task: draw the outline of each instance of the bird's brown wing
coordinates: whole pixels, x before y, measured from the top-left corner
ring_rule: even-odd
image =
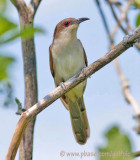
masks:
[[[88,62],[85,50],[80,40],[78,39],[81,44],[83,48],[84,57],[86,66],[88,66]]]
[[[83,49],[84,53],[84,57],[86,66],[88,66],[88,63],[86,54],[84,48]]]
[[[49,58],[50,70],[53,77],[54,77],[54,74],[53,61],[51,49],[51,45],[50,44],[49,51]]]
[[[84,55],[85,62],[86,66],[88,66],[88,62],[85,50],[80,40],[78,39],[82,46]],[[84,88],[83,89],[83,93],[85,90],[86,84]]]

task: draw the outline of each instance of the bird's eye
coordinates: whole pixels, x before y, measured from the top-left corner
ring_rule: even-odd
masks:
[[[63,25],[64,27],[68,27],[70,24],[70,22],[68,21],[64,22]]]

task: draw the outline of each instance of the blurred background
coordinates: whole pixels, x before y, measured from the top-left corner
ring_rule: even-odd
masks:
[[[75,160],[80,159],[80,157],[67,157],[65,154],[64,157],[59,156],[61,151],[70,152],[97,152],[100,147],[106,146],[108,141],[105,137],[105,133],[113,126],[118,126],[121,132],[127,135],[130,140],[132,151],[133,152],[140,150],[140,137],[134,129],[136,127],[137,123],[133,117],[135,113],[131,105],[127,104],[121,91],[122,91],[119,78],[113,63],[110,63],[102,69],[97,72],[88,79],[88,81],[84,96],[85,104],[89,121],[91,133],[90,137],[85,145],[82,146],[76,143],[73,134],[71,126],[69,113],[59,100],[56,101],[37,116],[34,135],[34,142],[33,159],[36,160],[47,160],[45,159],[58,160],[62,159]],[[41,34],[36,34],[35,38],[37,65],[37,72],[38,86],[39,100],[43,98],[47,94],[54,89],[54,82],[49,69],[49,54],[48,49],[53,39],[53,35],[56,24],[63,19],[71,17],[76,18],[87,17],[91,20],[81,24],[78,31],[78,37],[82,42],[86,52],[89,64],[95,61],[109,51],[109,41],[98,9],[95,1],[91,0],[87,1],[88,0],[52,0],[42,0],[35,17],[35,26],[43,29],[46,32]],[[0,84],[2,89],[4,85],[4,84],[8,82],[7,88],[1,90],[0,97],[0,124],[1,128],[0,135],[0,160],[4,159],[14,131],[19,118],[19,116],[15,114],[18,108],[16,103],[10,99],[18,98],[23,105],[24,103],[24,84],[23,63],[20,38],[0,46],[0,53],[4,53],[4,55],[12,58],[9,63],[13,62],[8,69],[9,80]],[[120,66],[131,84],[131,92],[140,105],[140,76],[139,72],[140,64],[140,52],[133,46],[119,57]],[[10,20],[19,25],[19,19],[18,14],[14,6],[8,1],[6,14]],[[102,1],[102,6],[109,22],[110,30],[115,23],[116,23],[110,9],[105,1]],[[135,29],[136,17],[140,10],[131,9],[128,16],[131,26]],[[124,38],[124,33],[119,29],[115,39],[115,44],[119,43]],[[84,160],[95,159],[100,158],[96,156],[92,156],[90,157],[84,157]],[[116,140],[121,144],[123,142]],[[29,4],[29,0],[25,1]],[[8,95],[10,97],[7,102]],[[16,159],[18,159],[18,155],[17,153]]]

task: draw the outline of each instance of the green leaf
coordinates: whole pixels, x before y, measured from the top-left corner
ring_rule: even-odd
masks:
[[[3,14],[4,10],[5,11],[7,3],[7,0],[0,0],[0,14]]]
[[[134,0],[134,4],[136,8],[140,8],[140,0]]]
[[[106,160],[113,158],[113,160],[119,160],[117,159],[122,160],[132,160],[133,158],[131,154],[132,151],[130,139],[129,140],[128,136],[121,131],[119,129],[117,126],[115,126],[111,128],[105,135],[108,143],[107,144],[105,147],[100,147],[98,150],[101,156],[100,155],[100,160]]]
[[[45,31],[43,29],[35,28],[31,27],[33,26],[28,26],[30,27],[27,27],[20,32],[18,29],[14,29],[10,32],[7,33],[0,37],[0,44],[4,44],[14,40],[19,37],[22,37],[24,39],[29,39],[33,37],[35,33],[42,33]]]
[[[8,73],[7,72],[8,68],[10,65],[14,60],[14,58],[10,57],[5,57],[7,56],[0,55],[0,81],[5,80],[3,79],[8,79]]]
[[[17,27],[17,25],[11,21],[6,18],[7,17],[1,16],[0,17],[0,36],[4,34],[4,33]]]
[[[37,28],[32,27],[34,26],[29,26],[25,28],[20,32],[20,36],[24,39],[29,39],[33,37],[35,33],[43,33],[44,32],[43,29]]]
[[[137,28],[140,24],[140,12],[137,16],[136,21],[136,26]]]

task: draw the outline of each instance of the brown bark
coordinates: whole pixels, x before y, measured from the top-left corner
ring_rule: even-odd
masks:
[[[34,37],[33,37],[30,39],[23,39],[21,36],[22,40],[22,49],[24,65],[24,74],[25,90],[25,94],[24,109],[27,110],[37,102],[38,98],[37,84],[36,65],[36,59],[35,50]],[[16,7],[19,14],[20,20],[20,26],[21,30],[31,25],[33,26],[33,24],[34,16],[41,0],[31,0],[31,1],[28,7],[23,0],[11,0],[11,1],[15,6]],[[26,121],[25,126],[27,125],[25,131],[21,140],[20,146],[19,159],[22,160],[30,160],[32,159],[33,147],[33,137],[35,121],[35,118],[28,123]]]
[[[22,136],[26,127],[26,126],[30,120],[31,120],[38,114],[52,103],[57,99],[59,98],[71,89],[77,85],[82,82],[94,73],[109,63],[117,57],[124,52],[134,44],[140,37],[140,25],[127,40],[127,42],[125,38],[125,41],[121,41],[119,44],[112,48],[109,52],[99,59],[84,69],[84,73],[83,71],[79,74],[76,75],[72,78],[64,83],[65,87],[65,90],[59,86],[56,88],[45,97],[36,104],[23,113],[20,118],[15,131],[12,138],[5,160],[14,160]],[[24,119],[23,120],[23,121],[20,120]]]
[[[37,102],[37,84],[36,65],[36,59],[35,50],[34,37],[31,39],[22,39],[22,49],[24,65],[24,72],[25,90],[25,96],[24,109],[26,110],[28,109]],[[21,141],[20,145],[19,160],[30,160],[32,159],[33,147],[33,137],[34,131],[35,119],[34,119],[30,121],[26,128]],[[21,29],[23,29],[29,26],[29,25],[33,25],[33,17],[31,13],[29,12],[27,7],[24,7],[26,8],[20,11],[19,10],[20,17],[20,21]]]
[[[35,51],[34,36],[32,39],[28,39],[26,40],[22,39],[22,49],[24,64],[24,72],[25,90],[25,96],[24,109],[26,110],[28,109],[37,102],[37,96],[38,98],[37,91],[37,84],[36,65],[36,58]],[[19,160],[30,160],[32,159],[33,147],[33,135],[34,131],[35,119],[34,119],[30,121],[26,128],[21,141],[20,148],[19,156]],[[20,19],[21,23],[21,27],[22,29],[27,26],[32,25],[33,25],[31,21],[30,21],[31,19],[22,18],[24,17],[21,14]]]
[[[26,110],[28,109],[37,102],[37,84],[36,67],[36,61],[35,52],[34,39],[29,39],[31,40],[22,40],[22,48],[24,63],[24,71],[25,89],[25,100],[24,107]],[[19,158],[21,160],[30,160],[32,159],[33,145],[33,135],[34,131],[35,119],[31,120],[33,121],[30,121],[23,135],[23,137],[21,141],[20,147],[20,151]]]

